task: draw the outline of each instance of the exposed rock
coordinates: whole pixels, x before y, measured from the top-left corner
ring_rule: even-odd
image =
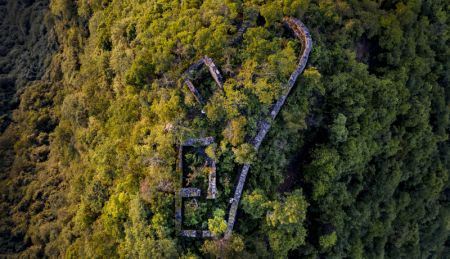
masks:
[[[312,48],[312,40],[309,31],[305,25],[297,19],[291,17],[287,17],[283,19],[293,31],[296,36],[302,43],[302,49],[298,64],[295,70],[291,74],[282,94],[272,107],[271,111],[267,119],[264,119],[259,123],[256,135],[251,142],[255,150],[257,151],[265,138],[273,122],[284,104],[298,77],[304,71],[310,53]],[[204,63],[207,66],[211,75],[214,79],[221,89],[223,89],[223,79],[219,71],[213,62],[209,57],[205,56],[203,59],[189,67],[184,74],[184,82],[200,104],[204,105],[203,98],[190,80],[192,73],[201,68]],[[230,207],[228,215],[227,229],[225,233],[225,238],[230,238],[236,218],[237,211],[239,203],[248,173],[250,168],[250,164],[244,164],[241,170],[233,198],[230,199]],[[188,237],[206,237],[208,233],[204,233],[199,230],[181,230],[182,220],[182,213],[181,206],[183,197],[196,197],[200,196],[200,190],[193,188],[182,188],[179,196],[176,201],[176,211],[175,215],[177,228],[181,236]],[[206,146],[211,144],[215,141],[213,137],[207,137],[209,138],[190,139],[184,142],[179,148],[177,170],[180,176],[183,182],[183,146]],[[216,169],[214,160],[210,159],[212,170],[209,175],[208,198],[214,199],[216,195]],[[244,24],[241,28],[243,33],[246,29],[247,25]]]
[[[193,77],[192,74],[196,71],[200,70],[204,64],[206,65],[211,75],[221,90],[223,90],[223,78],[218,69],[214,63],[212,59],[205,55],[204,58],[195,63],[188,68],[184,73],[182,77],[184,80],[184,84],[188,87],[190,91],[194,96],[197,101],[201,106],[205,105],[205,101],[199,92],[191,81]],[[201,113],[204,113],[203,109]]]

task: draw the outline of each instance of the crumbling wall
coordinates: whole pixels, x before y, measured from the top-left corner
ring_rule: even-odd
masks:
[[[180,191],[175,197],[175,222],[178,235],[185,237],[202,237],[207,238],[212,237],[212,233],[206,230],[182,230],[183,217],[182,212],[183,198],[195,198],[201,196],[201,190],[198,188],[190,187],[186,188],[184,187],[180,187]],[[192,138],[185,141],[179,146],[177,167],[176,170],[180,177],[180,183],[183,184],[183,147],[192,147],[198,146],[205,147],[213,144],[215,140],[214,137],[207,137],[203,138]],[[208,180],[207,199],[215,199],[217,194],[216,183],[216,163],[213,158],[205,155],[207,165],[210,169]]]
[[[269,118],[260,122],[256,135],[252,141],[253,146],[257,151],[269,130],[274,120],[284,104],[286,99],[293,87],[298,77],[303,71],[306,66],[310,52],[312,48],[312,40],[309,31],[305,25],[297,19],[290,17],[283,19],[293,31],[297,37],[302,43],[302,50],[298,65],[290,77],[282,95],[278,99],[276,103],[272,107]],[[235,222],[239,203],[248,173],[251,164],[244,164],[240,173],[238,183],[236,187],[234,195],[231,201],[228,218],[227,229],[225,233],[225,238],[230,238]]]
[[[302,73],[306,66],[309,55],[312,49],[312,40],[308,29],[302,22],[295,18],[291,17],[287,17],[283,20],[293,31],[296,36],[302,43],[302,48],[298,64],[296,68],[290,76],[288,82],[284,87],[282,94],[272,106],[269,114],[266,119],[259,122],[256,136],[252,139],[251,143],[257,152],[264,139],[270,129],[273,122],[284,104],[298,77]],[[184,82],[200,104],[204,105],[203,99],[192,83],[189,78],[192,78],[192,73],[201,68],[204,63],[207,66],[211,75],[222,90],[223,88],[223,78],[214,63],[209,57],[206,56],[189,67],[184,74]],[[230,237],[234,226],[239,203],[248,173],[250,168],[250,164],[244,164],[240,172],[233,198],[230,199],[230,207],[228,215],[227,229],[225,233],[225,239]],[[179,155],[179,159],[182,160],[182,146],[193,146],[197,145],[204,146],[211,144],[214,140],[212,137],[200,139],[191,139],[182,144]],[[215,198],[216,190],[216,184],[215,164],[213,160],[213,170],[209,176],[208,198]],[[198,230],[180,230],[180,235],[187,237],[205,237],[208,236]],[[176,214],[177,226],[181,227],[182,219],[181,212],[181,208],[177,207]],[[244,24],[240,31],[244,32],[248,24]],[[180,195],[180,197],[192,197]],[[182,168],[182,164],[178,166]],[[176,203],[181,205],[181,202]]]

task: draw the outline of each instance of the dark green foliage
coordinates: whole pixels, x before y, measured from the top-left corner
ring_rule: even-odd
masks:
[[[450,254],[449,116],[450,106],[449,5],[444,1],[303,1],[219,1],[211,0],[171,1],[52,0],[47,20],[54,31],[48,41],[61,44],[41,80],[27,82],[16,110],[0,117],[0,191],[0,256],[91,258],[173,258],[192,255],[228,258],[284,257],[301,258],[444,258]],[[174,197],[182,182],[176,169],[177,145],[189,138],[215,136],[215,144],[203,151],[187,152],[185,162],[193,180],[188,185],[205,188],[207,176],[203,152],[217,159],[217,200],[198,199],[184,204],[185,227],[211,230],[219,235],[225,230],[224,220],[238,170],[243,163],[252,163],[233,236],[229,239],[189,240],[175,236]],[[279,95],[295,66],[302,47],[282,23],[283,16],[293,16],[302,20],[312,33],[313,45],[307,68],[301,76],[258,153],[247,142],[254,134],[262,115]],[[205,96],[206,106],[199,105],[183,84],[182,72],[205,55],[211,57],[225,78],[223,93],[204,69],[193,76],[193,82]],[[250,25],[239,44],[231,44],[244,20]],[[2,77],[3,96],[11,97],[12,79]],[[1,105],[14,110],[14,101],[1,101]]]
[[[148,61],[144,58],[137,58],[133,63],[131,67],[128,71],[126,75],[126,83],[130,85],[132,85],[139,88],[143,88],[151,82],[151,76],[154,72],[154,66]]]

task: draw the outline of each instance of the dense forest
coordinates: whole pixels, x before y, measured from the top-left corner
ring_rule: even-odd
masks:
[[[450,38],[450,3],[445,0],[235,0],[0,0],[0,257],[137,258],[450,258]],[[306,68],[297,80],[258,151],[248,144],[275,102],[282,94],[305,46],[285,23],[286,16],[298,19],[309,29],[313,43]],[[231,236],[224,237],[231,200],[242,165],[251,165]],[[202,101],[186,85],[186,71],[206,56],[210,58],[223,78],[220,84],[203,66],[188,75]],[[200,187],[202,197],[177,200],[181,187]],[[179,227],[208,231],[212,236],[205,238],[180,236]],[[214,199],[204,198],[212,170],[217,189]],[[191,139],[211,137],[215,139],[206,145],[186,145]],[[177,222],[176,203],[182,205],[183,223]]]

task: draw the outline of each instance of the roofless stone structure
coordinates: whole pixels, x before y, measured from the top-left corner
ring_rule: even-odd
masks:
[[[287,24],[294,32],[296,36],[302,43],[302,53],[298,64],[295,70],[290,77],[282,95],[278,98],[277,102],[273,105],[269,118],[260,122],[257,133],[252,142],[253,146],[257,151],[269,130],[274,120],[284,104],[286,99],[293,87],[298,77],[303,71],[306,66],[307,61],[312,48],[312,40],[308,29],[302,22],[292,17],[288,17],[284,19]],[[248,172],[250,168],[250,164],[244,164],[241,170],[233,198],[231,200],[231,205],[229,210],[227,228],[224,238],[230,238],[235,222],[239,203]]]
[[[267,118],[259,122],[258,126],[257,133],[251,141],[252,146],[257,151],[271,127],[272,124],[284,104],[298,77],[304,71],[310,53],[312,49],[312,40],[309,32],[306,26],[296,18],[291,17],[287,17],[283,20],[293,31],[296,36],[302,43],[302,49],[299,61],[296,68],[290,76],[288,83],[284,87],[283,93],[272,106]],[[200,69],[205,64],[208,68],[211,75],[220,88],[223,89],[223,79],[219,71],[213,62],[213,60],[206,56],[189,67],[184,74],[184,82],[200,104],[204,105],[202,96],[201,96],[190,80],[194,72]],[[238,207],[247,176],[250,168],[250,164],[244,164],[241,169],[233,197],[230,200],[230,206],[228,216],[227,229],[223,238],[230,238],[235,223]],[[175,215],[177,228],[180,235],[186,237],[212,237],[212,233],[206,230],[181,230],[182,222],[182,197],[195,197],[200,196],[200,190],[193,188],[183,188],[176,199],[176,210]],[[213,136],[208,138],[190,139],[183,143],[179,148],[177,171],[183,178],[183,146],[206,146],[212,144],[214,140]],[[212,169],[209,175],[208,198],[216,198],[216,167],[215,162],[212,158],[207,158],[207,162]],[[249,24],[245,22],[239,31],[238,39],[247,28]],[[186,189],[195,189],[189,191]]]
[[[182,187],[179,192],[175,199],[175,215],[176,225],[177,231],[180,236],[187,237],[204,237],[202,238],[212,237],[212,235],[209,231],[205,230],[182,230],[183,216],[183,198],[195,198],[201,196],[201,189],[193,187],[184,188]],[[215,140],[214,137],[206,137],[204,138],[193,138],[189,139],[184,142],[179,146],[178,155],[177,172],[180,176],[181,184],[183,183],[183,178],[184,174],[183,169],[183,147],[205,147],[213,144]],[[206,162],[205,164],[210,170],[208,180],[207,199],[215,199],[217,194],[216,183],[216,164],[213,158],[204,153]]]
[[[220,72],[216,66],[212,59],[205,55],[204,58],[200,59],[200,60],[189,67],[185,72],[183,76],[185,78],[184,80],[184,84],[188,87],[190,91],[194,96],[199,104],[204,105],[204,99],[196,88],[191,81],[193,73],[201,69],[203,65],[206,65],[211,75],[221,90],[223,91],[223,78]]]

